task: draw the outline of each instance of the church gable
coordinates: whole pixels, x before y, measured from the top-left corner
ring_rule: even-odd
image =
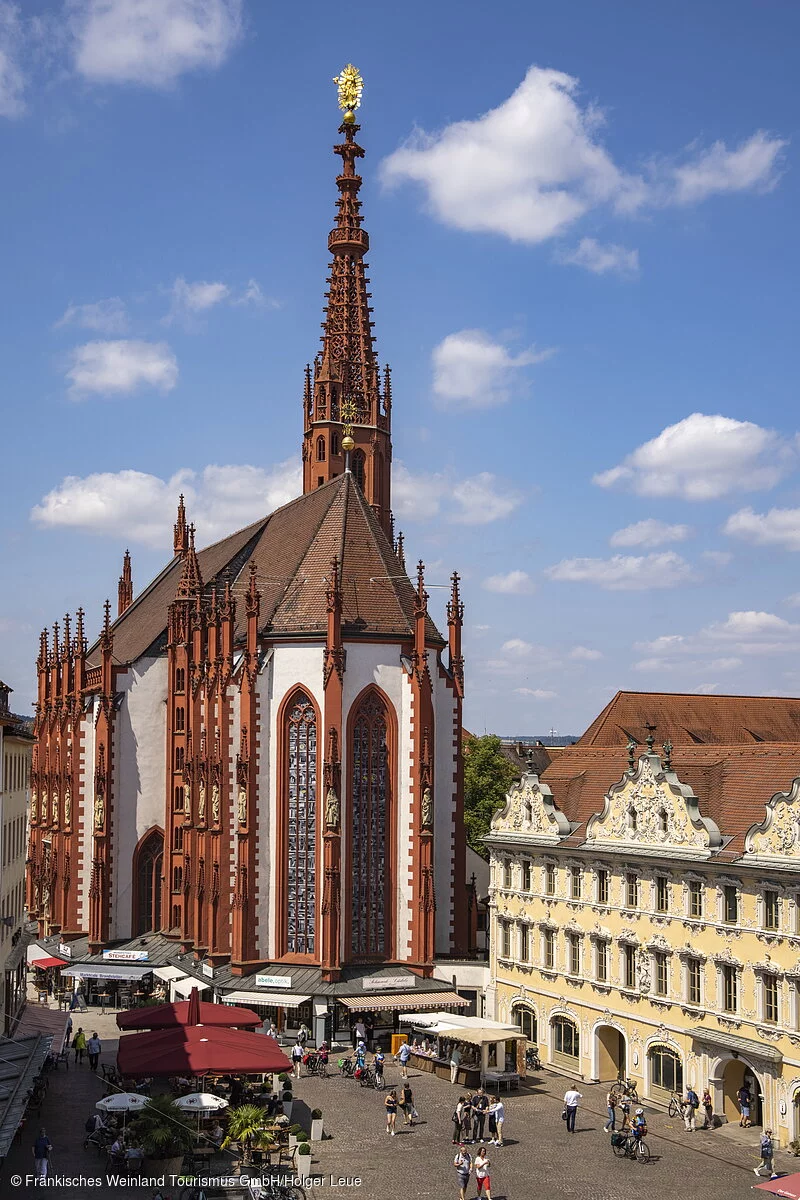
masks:
[[[571,833],[571,826],[564,814],[556,807],[551,789],[532,771],[528,771],[509,790],[504,808],[496,813],[492,819],[489,840],[507,841],[516,839],[543,844],[557,842]]]
[[[634,771],[628,772],[606,794],[602,812],[591,817],[587,824],[586,841],[588,845],[611,849],[636,849],[636,853],[667,854],[677,857],[706,857],[721,846],[720,832],[715,823],[700,813],[697,799],[690,787],[682,783],[671,769],[665,769],[658,754],[648,753],[640,757]]]
[[[771,865],[780,865],[796,870],[800,861],[800,778],[795,778],[789,791],[777,793],[768,801],[764,821],[750,828],[745,839],[745,853],[758,861],[769,861]]]

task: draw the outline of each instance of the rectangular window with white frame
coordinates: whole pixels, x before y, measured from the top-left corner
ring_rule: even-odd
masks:
[[[623,986],[627,989],[631,990],[636,988],[636,947],[626,943],[623,947]]]
[[[691,957],[686,960],[686,1000],[689,1005],[700,1006],[702,1002],[702,965],[701,960],[695,957]]]
[[[656,879],[656,912],[660,914],[665,914],[669,912],[669,882],[666,876],[658,876]]]
[[[503,887],[508,890],[512,888],[512,864],[510,859],[507,858],[503,860],[502,876],[503,880]]]
[[[762,906],[762,911],[763,929],[770,931],[778,931],[780,926],[779,899],[779,895],[777,891],[773,889],[765,889],[763,893]]]
[[[634,872],[627,872],[626,877],[626,907],[631,910],[636,910],[639,906],[639,880],[638,875]]]
[[[766,1024],[777,1024],[779,1019],[779,981],[776,975],[769,973],[764,973],[762,980],[762,1018]]]
[[[658,951],[653,953],[654,978],[654,989],[657,996],[665,996],[668,994],[669,986],[668,956],[666,952]]]
[[[599,868],[596,873],[597,897],[597,903],[601,905],[609,905],[609,870],[605,868]]]
[[[551,971],[555,969],[555,932],[549,929],[545,929],[542,935],[542,963],[545,970]]]
[[[737,968],[730,964],[723,964],[721,971],[721,1006],[724,1012],[734,1014],[738,1012],[738,975]]]
[[[506,959],[511,959],[511,923],[504,919],[500,924],[501,956]]]
[[[521,923],[519,929],[520,960],[524,963],[530,962],[530,927],[525,923]]]
[[[701,881],[697,880],[690,880],[688,886],[688,915],[691,919],[698,920],[703,919],[703,885]]]
[[[523,860],[522,865],[522,891],[528,893],[532,892],[532,865],[530,860]]]
[[[546,863],[544,870],[544,891],[546,896],[554,896],[556,892],[556,868],[554,863]]]
[[[598,983],[607,983],[609,974],[609,946],[607,941],[603,940],[597,940],[595,953],[596,961],[596,978]]]
[[[580,900],[582,895],[582,874],[581,867],[577,865],[572,865],[570,869],[570,895],[572,900]]]
[[[733,925],[737,925],[739,921],[739,898],[738,887],[735,885],[725,885],[723,888],[722,907],[722,919],[725,924]]]
[[[579,934],[571,933],[569,936],[569,952],[570,974],[574,976],[580,976],[581,972],[581,939]]]

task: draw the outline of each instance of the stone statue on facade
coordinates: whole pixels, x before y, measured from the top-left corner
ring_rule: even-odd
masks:
[[[212,785],[211,800],[211,809],[212,821],[216,824],[218,824],[220,819],[220,792],[218,784],[216,782]]]
[[[240,785],[238,791],[238,820],[240,824],[247,824],[247,790],[244,785]]]
[[[335,790],[332,786],[328,788],[326,796],[325,821],[326,828],[331,829],[338,829],[340,821],[340,802]]]
[[[59,818],[59,798],[58,791],[54,788],[52,795],[52,819],[53,823],[57,823]]]
[[[432,827],[434,816],[434,810],[432,794],[430,787],[426,787],[423,792],[421,804],[421,820],[422,826],[428,828]]]
[[[69,787],[67,787],[64,796],[64,818],[65,826],[69,827],[71,824],[71,791]]]
[[[102,791],[98,791],[95,797],[94,808],[94,822],[95,828],[103,828],[105,816],[104,801],[104,796]]]
[[[198,787],[198,819],[201,823],[205,821],[206,805],[206,789],[205,782],[201,780]]]

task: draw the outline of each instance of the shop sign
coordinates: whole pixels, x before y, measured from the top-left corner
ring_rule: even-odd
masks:
[[[72,954],[71,947],[68,945],[63,943],[59,943],[58,948],[58,956],[65,958],[71,958]]]
[[[132,962],[140,962],[147,961],[148,957],[148,950],[103,950],[103,959],[107,961]]]
[[[415,975],[405,976],[365,977],[362,980],[362,987],[366,990],[378,990],[405,989],[415,986]]]
[[[289,989],[292,985],[292,981],[291,977],[266,974],[256,974],[255,979],[255,983],[256,987],[272,988],[284,988]]]

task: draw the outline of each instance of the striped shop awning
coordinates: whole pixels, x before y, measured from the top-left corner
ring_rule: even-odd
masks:
[[[449,1007],[467,1007],[471,1002],[454,992],[450,991],[439,993],[403,993],[376,995],[364,992],[357,996],[337,996],[336,1000],[350,1010],[367,1011],[397,1009],[408,1010],[410,1006],[416,1011],[426,1009],[436,1010]]]

